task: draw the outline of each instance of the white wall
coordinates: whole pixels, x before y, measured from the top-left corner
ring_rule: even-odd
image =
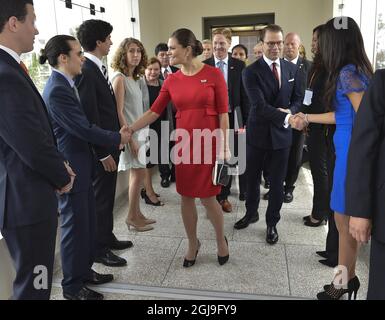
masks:
[[[246,14],[275,13],[276,23],[282,26],[285,32],[295,31],[299,33],[308,52],[310,53],[312,30],[315,26],[325,22],[333,16],[333,0],[272,0],[268,1],[262,0],[223,0],[219,1],[207,0],[196,0],[192,1],[188,0],[140,0],[139,4],[141,17],[141,38],[147,50],[152,53],[156,44],[162,41],[167,41],[171,33],[177,29],[183,27],[189,28],[196,34],[197,38],[202,39],[203,35],[202,17],[208,17],[238,15]]]

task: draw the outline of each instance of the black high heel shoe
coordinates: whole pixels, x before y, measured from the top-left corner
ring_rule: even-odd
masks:
[[[324,288],[326,290],[317,294],[317,299],[320,300],[339,300],[344,294],[348,293],[348,300],[351,300],[353,294],[355,294],[353,295],[355,301],[357,297],[357,293],[360,287],[360,282],[357,276],[355,276],[355,277],[350,280],[349,280],[347,289],[342,288],[340,289],[336,289],[333,283],[330,285],[325,285]]]
[[[183,263],[183,267],[186,268],[193,267],[191,266],[195,265],[196,259],[201,246],[201,244],[199,240],[198,241],[198,248],[196,252],[195,259],[193,260],[189,260],[185,258]]]
[[[221,266],[222,266],[227,263],[229,259],[229,255],[222,257],[218,255],[218,261],[220,265]],[[228,241],[226,237],[225,236],[225,240],[228,247]]]
[[[307,219],[309,220],[304,221],[304,225],[310,227],[318,227],[325,224],[326,226],[327,220],[319,220],[319,221],[314,223],[314,222],[311,221],[311,219]]]
[[[141,198],[145,200],[145,203],[153,206],[164,206],[164,203],[159,200],[156,202],[152,202],[150,198],[147,196],[146,191],[147,190],[143,189],[141,191]],[[160,196],[156,194],[155,194],[158,198]]]

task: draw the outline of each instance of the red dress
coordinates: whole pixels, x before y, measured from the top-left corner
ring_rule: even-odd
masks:
[[[216,139],[193,139],[193,129],[203,129],[208,133],[219,129],[219,114],[228,113],[228,90],[223,76],[220,70],[212,66],[204,65],[203,69],[194,76],[186,76],[180,71],[169,75],[164,83],[157,99],[152,106],[151,110],[157,114],[161,114],[171,99],[177,110],[176,116],[177,126],[176,135],[180,137],[176,142],[174,157],[176,161],[176,178],[177,192],[185,197],[204,198],[215,196],[221,191],[221,186],[214,186],[212,182],[212,172],[216,157]],[[182,155],[184,162],[178,164]]]

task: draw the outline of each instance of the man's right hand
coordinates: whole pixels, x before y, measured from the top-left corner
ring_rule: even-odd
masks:
[[[102,161],[101,161],[105,171],[108,172],[113,172],[117,171],[117,165],[113,157],[110,155],[109,157]]]

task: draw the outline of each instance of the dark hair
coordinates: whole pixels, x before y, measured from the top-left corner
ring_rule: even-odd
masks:
[[[326,108],[333,108],[337,85],[337,81],[341,70],[344,66],[351,64],[355,66],[358,73],[361,73],[371,78],[373,71],[371,64],[366,54],[362,34],[356,22],[351,17],[341,17],[342,21],[347,21],[347,25],[340,28],[336,26],[335,19],[331,19],[325,24],[324,29],[320,34],[319,39],[319,47],[323,63],[328,73],[328,76],[325,88],[325,98]]]
[[[278,26],[280,25],[272,24],[268,24],[263,30],[262,28],[261,36],[261,40],[264,41],[267,31],[274,32],[272,33],[277,33],[281,32],[283,36],[284,33],[282,27]]]
[[[187,48],[189,45],[192,49],[192,53],[193,57],[197,57],[203,53],[203,47],[200,41],[196,39],[195,35],[192,31],[188,29],[183,28],[175,31],[170,37],[175,38],[182,47]]]
[[[113,27],[110,23],[100,20],[87,20],[82,23],[79,27],[77,31],[77,38],[79,39],[80,43],[85,51],[89,52],[95,50],[97,46],[97,41],[105,42],[107,38],[113,31]]]
[[[26,18],[27,14],[27,4],[33,5],[33,0],[0,0],[0,33],[3,32],[5,24],[6,24],[8,20],[12,17],[16,17],[19,21],[24,22]]]
[[[233,53],[235,49],[240,48],[244,50],[246,55],[246,59],[248,56],[248,49],[246,48],[247,47],[241,44],[239,44],[235,46],[232,48],[232,53]]]
[[[41,49],[41,54],[39,58],[39,63],[44,64],[48,60],[49,64],[53,67],[58,67],[58,58],[61,54],[68,55],[72,49],[68,41],[77,41],[77,39],[71,36],[65,35],[57,35],[50,39],[47,43],[45,49]]]
[[[155,57],[151,57],[148,61],[146,67],[150,66],[148,65],[157,64],[155,63],[159,64],[160,68],[162,67],[161,62]]]
[[[324,29],[324,25],[320,25],[315,28],[314,29],[312,34],[317,33],[318,42],[318,46],[317,51],[314,55],[313,59],[313,63],[308,77],[309,82],[308,85],[310,86],[312,85],[311,81],[315,78],[315,76],[321,74],[319,73],[325,72],[325,69],[324,64],[322,59],[322,55],[319,49],[319,42],[320,36]]]
[[[155,55],[158,56],[159,52],[168,52],[168,45],[165,43],[159,43],[155,48]]]

